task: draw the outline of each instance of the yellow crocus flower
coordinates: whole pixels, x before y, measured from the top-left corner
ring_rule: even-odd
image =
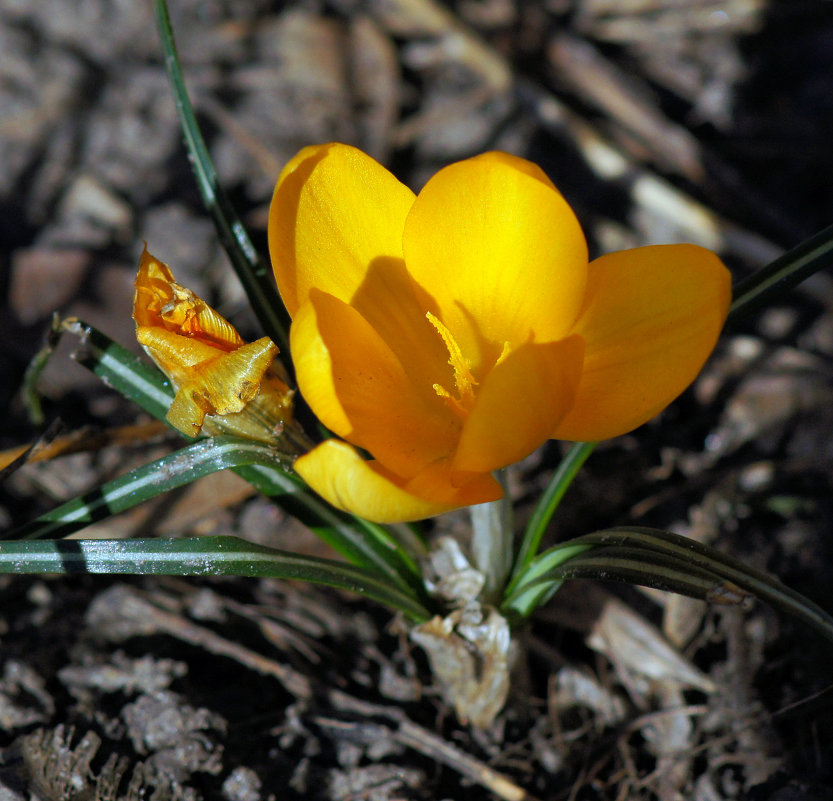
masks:
[[[283,170],[274,193],[269,220],[269,247],[279,290],[292,319],[290,343],[299,389],[317,417],[341,439],[328,439],[297,460],[294,468],[315,490],[334,505],[380,523],[417,519],[457,507],[498,499],[502,492],[491,472],[525,457],[549,438],[593,441],[629,432],[657,414],[692,382],[716,343],[730,303],[730,274],[715,254],[694,245],[653,246],[609,254],[589,263],[585,238],[572,210],[545,174],[532,162],[496,151],[450,165],[434,175],[417,196],[372,158],[342,143],[305,148]]]

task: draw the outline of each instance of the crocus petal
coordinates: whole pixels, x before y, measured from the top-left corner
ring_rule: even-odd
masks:
[[[479,390],[475,404],[466,422],[454,460],[455,480],[459,480],[460,473],[468,471],[483,472],[499,468],[523,459],[550,437],[551,432],[572,406],[581,372],[584,343],[580,336],[571,336],[559,342],[539,344],[526,344],[511,352],[492,369]]]
[[[200,433],[206,415],[232,415],[243,411],[260,391],[262,379],[278,353],[278,349],[267,336],[252,343],[244,345],[230,353],[216,352],[215,357],[191,367],[189,378],[179,388],[167,415],[168,423],[189,436],[196,436]]]
[[[572,411],[552,430],[553,438],[592,442],[626,433],[647,421],[673,401],[694,379],[714,347],[726,317],[731,297],[730,274],[715,254],[695,245],[665,245],[639,248],[610,254],[591,262],[585,307],[574,329],[586,342],[584,368]]]
[[[429,180],[414,203],[405,224],[403,247],[408,270],[414,279],[433,299],[436,308],[430,308],[451,332],[469,361],[476,377],[495,363],[507,341],[515,347],[533,339],[539,343],[559,340],[568,333],[580,310],[586,281],[587,251],[584,237],[573,211],[540,169],[526,161],[503,153],[490,153],[446,167]]]
[[[413,475],[427,464],[450,454],[459,435],[460,424],[429,385],[415,384],[410,373],[387,343],[355,309],[331,295],[312,289],[307,303],[299,309],[291,328],[290,338],[299,389],[317,417],[336,434],[371,452],[373,456],[399,475]]]
[[[353,147],[336,143],[304,148],[283,170],[276,186],[269,214],[269,248],[278,287],[289,314],[293,316],[306,300],[311,287],[316,287],[349,303],[365,279],[368,270],[375,262],[402,259],[402,234],[405,218],[414,200],[414,194],[375,160]]]
[[[191,291],[176,282],[168,266],[151,255],[145,246],[141,255],[135,285],[134,308],[134,319],[138,327],[164,329],[208,342],[227,351],[245,343],[230,323]]]
[[[412,375],[427,386],[447,378],[443,345],[425,323],[426,306],[402,259],[402,233],[406,216],[414,200],[414,194],[376,161],[351,146],[333,144],[306,148],[287,165],[278,181],[270,211],[269,228],[270,251],[278,286],[290,315],[295,316],[313,287],[340,299],[358,310],[401,359],[406,358]]]
[[[170,379],[177,388],[192,377],[194,366],[208,361],[225,352],[209,343],[159,327],[137,327],[136,336],[139,343],[159,367]]]
[[[463,488],[455,488],[448,484],[440,488],[442,500],[435,500],[417,495],[405,488],[404,482],[377,463],[364,460],[354,448],[342,441],[331,439],[322,443],[296,461],[294,466],[296,471],[314,490],[335,507],[373,521],[383,523],[393,523],[430,517],[461,506],[495,500],[501,496],[501,486],[488,474],[479,477]],[[425,480],[422,488],[437,489],[430,480]]]

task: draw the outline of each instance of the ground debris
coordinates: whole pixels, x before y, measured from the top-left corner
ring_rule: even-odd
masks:
[[[145,693],[150,693],[168,688],[173,680],[187,674],[187,666],[184,662],[167,659],[157,659],[148,655],[133,660],[120,651],[113,652],[112,661],[67,666],[59,671],[58,677],[76,697],[91,696],[90,690],[107,693],[120,691],[130,696],[138,690]]]
[[[45,722],[54,711],[54,700],[46,689],[43,678],[30,666],[14,659],[9,659],[4,665],[3,674],[0,678],[0,729],[7,731],[23,728],[32,724]]]
[[[607,688],[602,686],[590,673],[566,665],[552,676],[549,698],[549,708],[555,715],[576,706],[589,708],[597,716],[600,726],[615,726],[625,719],[626,710],[623,701]]]
[[[218,773],[222,770],[223,746],[215,742],[215,734],[224,734],[226,726],[223,718],[207,709],[195,709],[184,703],[182,697],[169,691],[159,691],[152,694],[147,694],[123,708],[122,715],[127,727],[127,733],[137,753],[148,756],[145,762],[145,773],[159,781],[168,781],[172,786],[184,782],[195,772]]]
[[[223,784],[222,790],[225,801],[260,801],[262,782],[251,768],[239,767],[233,770]]]
[[[118,796],[117,792],[130,762],[127,758],[111,754],[96,775],[90,766],[101,746],[101,739],[90,730],[78,740],[74,746],[75,732],[60,725],[52,729],[40,729],[22,738],[19,744],[23,765],[23,771],[31,784],[34,798],[44,801],[78,801],[91,797],[98,801],[116,801],[117,797],[129,801],[137,801],[140,781],[131,780],[124,796]]]
[[[403,794],[409,789],[413,790],[423,785],[426,776],[422,771],[414,769],[404,769],[393,766],[371,765],[360,768],[354,768],[348,771],[332,770],[329,777],[329,790],[333,801],[347,801],[360,797],[369,801],[391,801],[409,797]]]

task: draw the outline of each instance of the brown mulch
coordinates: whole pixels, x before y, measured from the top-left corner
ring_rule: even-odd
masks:
[[[676,597],[577,582],[564,588],[521,635],[522,652],[508,709],[487,733],[460,727],[432,684],[425,659],[387,612],[353,597],[266,581],[0,577],[0,800],[22,799],[402,799],[833,799],[833,680],[830,649],[814,634],[766,608],[708,607]],[[521,0],[328,0],[300,2],[170,0],[186,74],[218,171],[259,245],[265,242],[266,211],[277,171],[302,145],[331,140],[351,141],[384,162],[415,190],[443,164],[490,148],[511,151],[541,163],[577,211],[595,253],[646,243],[690,240],[717,249],[740,277],[830,223],[833,216],[833,5],[825,0]],[[0,0],[0,449],[38,435],[17,394],[27,363],[41,345],[53,310],[78,315],[133,349],[132,275],[144,240],[189,285],[250,335],[259,333],[194,189],[148,3]],[[833,280],[823,273],[727,332],[699,381],[658,421],[598,449],[569,493],[550,534],[555,540],[626,522],[668,528],[708,542],[778,576],[828,609],[833,567]],[[85,536],[231,533],[280,547],[325,553],[314,537],[234,477],[220,474],[94,527]],[[134,438],[25,467],[0,487],[0,527],[10,527],[176,446],[175,438],[144,433]],[[74,364],[63,346],[40,381],[46,419],[90,434],[139,421],[137,410]],[[563,451],[552,442],[510,476],[521,523]],[[432,531],[464,528],[463,514],[432,524]]]

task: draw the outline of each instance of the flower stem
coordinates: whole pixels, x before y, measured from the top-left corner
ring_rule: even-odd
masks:
[[[505,468],[497,472],[497,477],[504,489],[503,497],[496,501],[475,505],[469,508],[472,530],[471,552],[477,569],[484,574],[486,580],[482,594],[482,601],[495,605],[500,601],[511,565],[513,542],[513,526],[512,505],[508,493]]]

